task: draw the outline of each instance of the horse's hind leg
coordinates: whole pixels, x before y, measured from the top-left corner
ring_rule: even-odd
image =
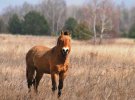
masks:
[[[37,70],[36,76],[33,83],[34,83],[33,86],[34,84],[34,89],[37,94],[38,91],[38,86],[41,79],[43,75],[43,73],[38,71]]]
[[[31,91],[31,87],[33,83],[34,76],[35,68],[30,66],[27,66],[26,71],[27,84],[29,89],[28,93],[29,92]]]

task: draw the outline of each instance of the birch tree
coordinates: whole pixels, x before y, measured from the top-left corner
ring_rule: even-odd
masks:
[[[87,13],[90,13],[86,16],[90,18],[88,18],[89,22],[89,25],[91,25],[90,23],[92,22],[92,26],[94,37],[93,36],[94,40],[94,42],[93,40],[94,44],[96,44],[97,38],[97,33],[96,29],[97,21],[97,15],[99,8],[100,0],[88,0],[87,3],[88,1],[87,9],[89,9]]]
[[[113,15],[113,11],[112,8],[113,10],[112,3],[110,0],[101,0],[100,5],[100,7],[98,15],[99,19],[100,31],[100,41],[99,42],[101,45],[103,37],[105,31],[113,30],[112,29],[113,25],[112,24],[112,18],[111,20],[112,17],[111,16]]]
[[[41,14],[42,12],[46,18],[47,19],[49,24],[50,24],[52,31],[51,29],[52,33],[57,32],[62,29],[62,28],[64,25],[66,18],[66,4],[64,0],[46,0],[41,3],[43,4],[40,4],[41,9],[40,7]]]
[[[105,33],[110,31],[114,29],[116,27],[113,25],[116,25],[116,21],[120,22],[118,21],[119,19],[118,20],[119,16],[118,18],[118,12],[115,11],[118,11],[114,9],[118,9],[117,8],[114,3],[113,0],[87,0],[88,2],[87,1],[87,6],[85,7],[85,11],[84,15],[85,13],[86,22],[88,22],[88,23],[91,29],[91,26],[93,31],[94,37],[93,36],[94,40],[94,44],[96,44],[97,40],[97,38],[98,34],[100,39],[99,43],[102,43],[102,40]]]

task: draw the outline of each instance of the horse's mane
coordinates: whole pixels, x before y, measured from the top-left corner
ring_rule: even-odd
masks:
[[[68,31],[63,31],[65,32],[61,31],[61,34],[69,36],[67,35],[70,35],[70,32]]]
[[[69,33],[70,32],[66,31],[65,30],[64,35],[69,35]]]

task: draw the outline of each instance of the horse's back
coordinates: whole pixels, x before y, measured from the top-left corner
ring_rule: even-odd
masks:
[[[44,50],[44,52],[49,50],[51,48],[49,48],[45,46],[34,46],[34,47],[29,50],[31,50],[35,52],[41,52],[39,51],[43,52]]]
[[[43,46],[35,46],[31,48],[26,55],[26,60],[30,59],[31,57],[33,60],[33,56],[37,54],[37,55],[41,56],[39,55],[42,55],[47,52],[50,48]]]

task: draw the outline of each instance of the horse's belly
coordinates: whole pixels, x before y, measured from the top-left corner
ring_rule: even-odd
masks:
[[[46,62],[40,62],[42,63],[37,62],[36,64],[35,62],[35,66],[38,70],[43,72],[44,73],[50,73],[50,67],[48,63]]]
[[[43,66],[45,67],[42,67],[41,71],[43,71],[43,73],[50,74],[50,68],[47,66]]]

